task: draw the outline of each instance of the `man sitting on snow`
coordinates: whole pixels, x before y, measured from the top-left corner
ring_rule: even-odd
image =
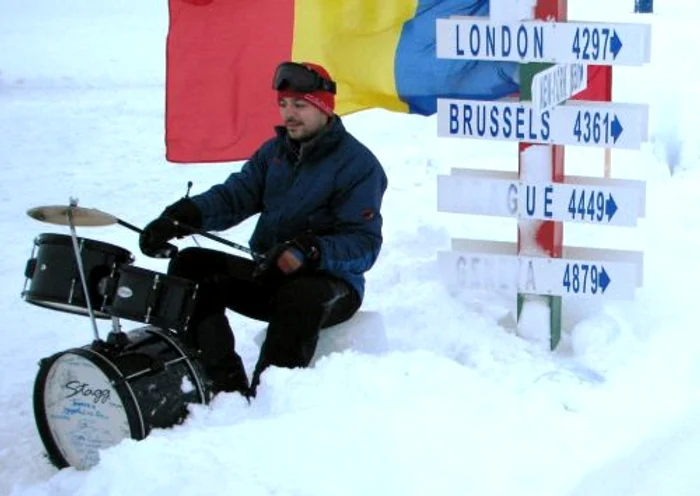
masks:
[[[245,395],[254,395],[262,373],[267,366],[306,367],[313,358],[320,330],[347,320],[359,309],[364,293],[364,274],[375,262],[382,244],[380,208],[387,181],[383,168],[371,151],[346,131],[339,117],[334,114],[336,86],[325,69],[315,64],[286,62],[276,68],[273,84],[284,126],[276,127],[277,136],[264,143],[241,169],[200,195],[184,198],[166,208],[160,216],[146,226],[140,238],[140,247],[145,255],[157,256],[169,240],[190,233],[182,225],[208,230],[225,230],[256,214],[261,214],[249,243],[252,251],[266,254],[255,261],[212,250],[195,247],[184,249],[170,263],[169,274],[190,279],[200,284],[199,295],[186,338],[189,344],[201,351],[202,361],[217,391],[238,391]],[[235,350],[235,339],[225,314],[226,308],[269,324],[250,386],[240,357]]]

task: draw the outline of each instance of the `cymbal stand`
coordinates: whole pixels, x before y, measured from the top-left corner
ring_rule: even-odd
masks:
[[[94,312],[90,298],[83,264],[79,246],[78,247],[77,235],[74,222],[72,209],[77,206],[78,200],[74,198],[70,198],[67,213],[71,234],[71,238],[76,261],[86,303],[94,334],[95,340],[100,340]]]

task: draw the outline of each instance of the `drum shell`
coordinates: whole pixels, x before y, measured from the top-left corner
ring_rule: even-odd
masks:
[[[38,236],[34,242],[35,247],[33,255],[27,264],[25,288],[21,295],[27,302],[43,307],[65,312],[83,315],[89,315],[88,307],[77,264],[71,236],[51,233],[45,233]],[[86,279],[90,303],[97,318],[110,318],[103,310],[107,297],[100,292],[100,282],[111,274],[118,266],[131,264],[135,258],[129,251],[111,244],[85,238],[77,237],[77,241]]]
[[[211,397],[211,382],[192,352],[171,332],[149,326],[120,334],[122,343],[98,342],[57,353],[41,361],[34,387],[34,414],[38,430],[51,462],[59,468],[70,466],[80,469],[90,468],[99,461],[99,450],[115,445],[124,438],[143,439],[155,428],[167,428],[179,423],[186,417],[188,403],[208,403]]]
[[[190,318],[193,313],[197,295],[198,285],[191,280],[156,272],[134,266],[121,266],[110,276],[109,287],[110,296],[103,310],[113,316],[149,324],[178,331],[186,331]]]

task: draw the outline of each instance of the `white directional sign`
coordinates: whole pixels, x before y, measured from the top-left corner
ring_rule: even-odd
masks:
[[[451,251],[442,251],[437,253],[441,273],[448,284],[458,288],[508,291],[526,294],[549,295],[567,297],[633,299],[637,283],[636,264],[628,262],[580,260],[576,259],[564,259]]]
[[[633,149],[639,149],[648,138],[648,106],[643,104],[626,104],[571,101],[540,113],[529,102],[438,99],[438,136],[447,137],[517,141],[533,143]]]
[[[579,63],[575,64],[558,64],[536,74],[533,78],[531,87],[532,93],[532,102],[534,107],[540,112],[552,108],[568,99],[587,88],[587,65]]]
[[[607,185],[594,185],[555,183],[530,183],[516,180],[481,178],[473,175],[449,176],[442,175],[438,177],[438,211],[446,212],[517,217],[521,219],[536,219],[558,221],[590,223],[600,225],[635,226],[642,213],[640,208],[641,204],[642,188],[615,186],[613,179]]]
[[[650,25],[614,23],[591,23],[527,21],[505,23],[478,17],[438,19],[436,23],[437,58],[522,62],[579,63],[606,65],[641,65],[650,62],[650,44],[651,32]]]

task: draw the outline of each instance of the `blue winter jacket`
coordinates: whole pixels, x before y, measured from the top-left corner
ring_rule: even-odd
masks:
[[[261,213],[250,240],[250,248],[256,252],[264,253],[278,243],[288,241],[299,235],[310,231],[318,238],[320,251],[319,270],[345,280],[363,297],[365,284],[364,273],[371,268],[378,256],[382,243],[382,219],[380,208],[388,182],[383,168],[371,151],[345,130],[340,118],[335,115],[328,128],[309,142],[300,147],[289,139],[284,127],[276,128],[277,136],[264,143],[244,165],[240,172],[232,173],[224,183],[214,186],[205,192],[192,198],[202,212],[204,230],[222,231],[236,225],[254,214]]]

